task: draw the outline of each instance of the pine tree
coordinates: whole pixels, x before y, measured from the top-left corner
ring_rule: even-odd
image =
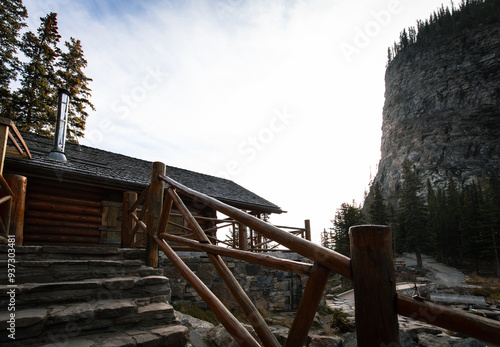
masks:
[[[70,42],[64,42],[68,52],[63,52],[60,57],[60,61],[56,64],[59,69],[57,72],[58,82],[61,87],[69,91],[71,98],[71,106],[69,112],[68,130],[67,135],[69,140],[75,141],[77,137],[82,137],[84,133],[87,116],[86,106],[95,111],[94,105],[90,101],[91,91],[87,84],[92,80],[84,74],[83,69],[87,66],[87,62],[84,57],[83,49],[80,41],[70,37]]]
[[[370,223],[378,225],[388,225],[388,218],[386,210],[386,205],[383,197],[380,183],[376,182],[373,187],[374,197],[369,209]]]
[[[19,38],[20,30],[26,26],[25,21],[27,17],[27,11],[21,0],[0,1],[0,116],[9,118],[13,117],[12,113],[13,107],[12,94],[10,88],[11,83],[15,81],[20,67],[20,62],[17,54],[20,44]]]
[[[334,248],[333,237],[331,230],[324,229],[321,235],[321,245],[326,248],[332,249]]]
[[[417,264],[420,268],[422,265],[421,253],[429,249],[429,245],[432,241],[427,229],[427,213],[424,198],[420,194],[421,188],[421,184],[419,179],[408,160],[405,160],[402,165],[402,185],[400,202],[398,206],[397,217],[399,237],[404,249],[411,252],[415,252],[417,260]]]
[[[18,113],[14,120],[18,128],[44,135],[50,135],[50,125],[55,123],[57,105],[57,84],[54,66],[59,53],[57,45],[60,39],[58,32],[56,13],[51,13],[41,19],[41,23],[36,36],[33,32],[28,32],[23,35],[22,44],[22,51],[28,60],[22,67],[22,74],[21,88],[17,91],[18,103],[16,112]]]
[[[444,220],[443,233],[444,239],[445,253],[448,259],[445,263],[449,263],[449,259],[453,260],[454,265],[458,265],[462,261],[461,256],[461,236],[459,230],[461,210],[461,206],[460,195],[456,184],[450,174],[446,187],[446,199],[445,208],[443,212]]]
[[[355,200],[351,205],[347,203],[342,203],[340,208],[336,211],[335,219],[332,221],[334,225],[333,230],[334,250],[338,252],[347,256],[350,256],[350,248],[349,229],[350,227],[362,224],[362,214],[360,206],[356,205]]]
[[[498,235],[500,231],[500,185],[495,175],[492,173],[485,187],[483,203],[481,207],[481,215],[483,218],[482,226],[485,233],[490,238],[490,245],[489,249],[495,264],[497,276],[500,276],[500,264],[498,246]]]
[[[430,181],[427,181],[427,193],[428,219],[428,229],[431,234],[435,236],[437,242],[435,251],[438,259],[443,263],[443,245],[442,234],[441,211],[442,207],[438,196],[435,192]],[[442,193],[438,189],[438,194]]]

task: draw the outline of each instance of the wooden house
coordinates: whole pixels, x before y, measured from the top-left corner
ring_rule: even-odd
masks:
[[[150,182],[152,162],[147,161],[67,141],[64,151],[67,161],[60,161],[49,158],[54,139],[27,132],[20,132],[31,154],[31,158],[6,155],[3,173],[20,175],[27,178],[24,223],[24,244],[120,244],[121,215],[124,192],[142,192]],[[166,175],[181,183],[233,206],[255,215],[284,212],[278,206],[229,180],[174,167],[167,166]],[[195,215],[207,217],[203,223],[214,223],[215,211],[207,207],[188,199],[188,207]],[[183,218],[172,216],[180,220],[169,228],[182,228]]]

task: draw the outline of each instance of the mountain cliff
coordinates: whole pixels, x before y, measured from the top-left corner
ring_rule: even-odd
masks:
[[[381,158],[374,182],[380,182],[385,200],[395,205],[400,187],[401,165],[406,158],[410,161],[424,184],[429,180],[436,187],[443,186],[450,174],[460,183],[466,183],[493,172],[500,177],[500,22],[490,22],[467,27],[451,35],[437,35],[423,44],[414,44],[399,53],[388,62],[385,78],[386,87],[382,129]]]

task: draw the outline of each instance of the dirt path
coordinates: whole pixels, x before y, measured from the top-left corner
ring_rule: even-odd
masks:
[[[422,260],[424,268],[428,268],[429,272],[426,276],[433,282],[440,286],[449,287],[457,286],[461,286],[465,285],[465,281],[466,277],[463,273],[456,269],[437,262],[432,256],[422,255]],[[397,260],[404,260],[407,266],[412,266],[416,265],[416,259],[415,254],[405,254],[401,257],[398,257]]]

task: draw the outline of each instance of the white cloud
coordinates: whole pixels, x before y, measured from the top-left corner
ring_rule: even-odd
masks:
[[[116,10],[117,1],[52,0],[42,6],[40,1],[24,1],[30,13],[40,16],[48,9],[59,13],[59,27],[65,41],[71,36],[81,39],[89,65],[86,73],[95,80],[91,85],[96,112],[89,117],[86,144],[150,160],[161,160],[167,164],[206,173],[227,173],[228,163],[238,163],[241,170],[230,178],[290,212],[285,215],[271,218],[275,223],[301,225],[304,219],[310,218],[317,241],[321,230],[330,226],[336,209],[341,203],[355,199],[359,202],[379,159],[380,135],[384,89],[384,74],[387,50],[403,28],[414,25],[416,20],[426,18],[442,1],[332,1],[328,0],[294,1],[201,0],[182,2],[172,1],[120,2],[120,11]],[[277,110],[296,116],[277,131],[272,130],[270,124]],[[250,146],[250,140],[261,135],[256,147]],[[354,47],[353,54],[346,54],[344,47]],[[252,147],[255,153],[249,160]]]

